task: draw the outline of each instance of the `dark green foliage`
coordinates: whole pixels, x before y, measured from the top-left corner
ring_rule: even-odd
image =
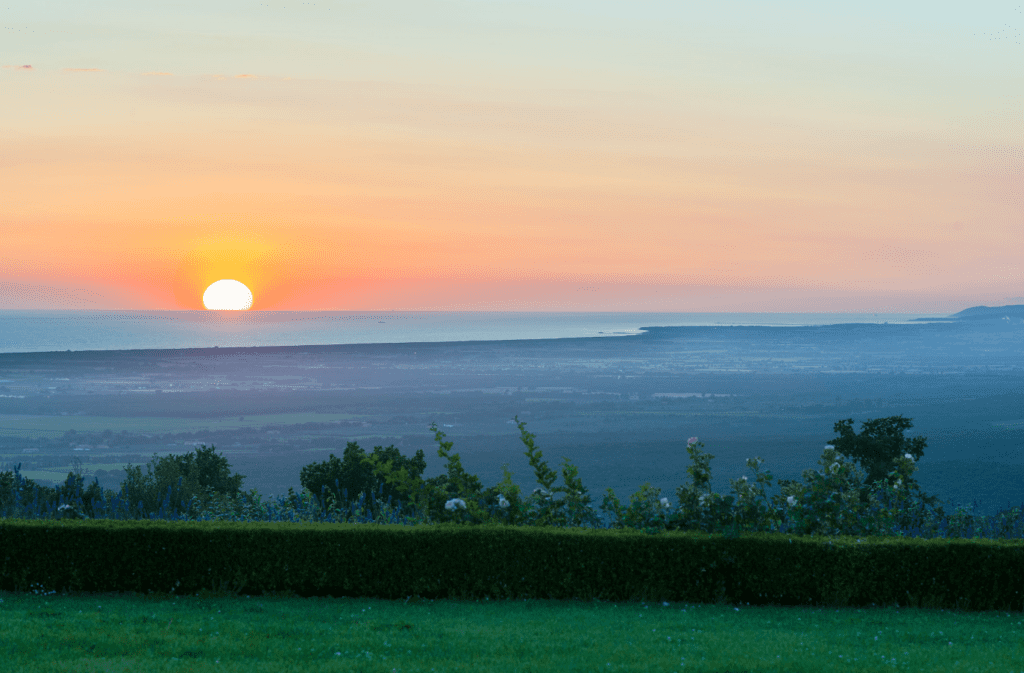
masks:
[[[214,446],[207,447],[202,445],[194,453],[190,452],[184,456],[169,456],[164,459],[172,459],[177,463],[182,473],[186,475],[195,474],[201,489],[211,489],[214,493],[231,497],[235,497],[241,494],[241,486],[244,476],[236,474],[232,476],[230,465],[225,457],[216,455]]]
[[[101,488],[96,478],[87,487],[80,472],[69,472],[66,481],[55,488],[39,486],[30,479],[23,478],[19,492],[23,506],[31,503],[37,494],[41,506],[58,504],[61,500],[67,504],[75,504],[80,496],[83,501],[83,513],[94,518],[96,505],[104,498],[109,507],[116,496],[127,502],[135,515],[147,516],[158,511],[170,492],[170,506],[183,515],[190,510],[193,515],[212,500],[234,499],[239,496],[243,475],[231,475],[231,468],[225,457],[216,454],[215,447],[202,445],[193,452],[183,455],[155,456],[147,467],[147,474],[143,476],[141,467],[128,465],[119,493]],[[14,474],[8,471],[0,473],[0,514],[5,514],[14,502]],[[182,507],[182,503],[194,500],[191,510]],[[142,511],[137,510],[141,501]]]
[[[392,494],[397,494],[404,510],[411,514],[425,515],[429,512],[443,513],[447,500],[458,497],[462,499],[469,516],[479,519],[483,514],[480,508],[496,504],[501,491],[509,484],[503,483],[483,491],[479,478],[464,471],[459,454],[450,452],[454,442],[444,440],[445,434],[434,423],[429,427],[435,434],[435,440],[438,444],[438,456],[448,461],[447,473],[425,480],[420,477],[425,463],[419,450],[415,459],[417,466],[415,471],[392,460],[381,460],[376,453],[362,460],[373,465],[374,475],[383,481],[384,485],[378,488],[393,488]],[[506,473],[506,481],[511,476]]]
[[[202,445],[196,451],[183,455],[155,456],[147,466],[147,474],[143,477],[140,466],[127,465],[126,478],[122,485],[122,497],[127,500],[133,510],[137,510],[138,503],[142,501],[143,515],[158,511],[170,491],[170,505],[183,513],[181,503],[188,502],[195,498],[198,506],[208,503],[212,499],[236,498],[241,494],[240,489],[244,475],[230,475],[230,466],[226,458],[215,454],[215,447]]]
[[[545,463],[526,424],[514,418],[540,486],[532,495],[521,494],[506,466],[504,481],[484,490],[479,478],[466,472],[444,433],[432,424],[439,457],[448,460],[447,473],[423,480],[426,463],[422,449],[409,459],[394,446],[375,447],[369,455],[354,442],[348,442],[341,460],[332,453],[327,461],[307,465],[301,469],[300,480],[304,488],[326,509],[344,508],[364,495],[374,495],[373,511],[362,514],[379,514],[379,505],[391,499],[394,506],[400,501],[405,515],[436,516],[441,520],[481,521],[489,514],[515,525],[532,518],[538,525],[596,525],[600,523],[590,505],[591,499],[574,468],[565,457],[562,472],[566,486],[553,486],[558,475]],[[129,506],[129,517],[156,514],[170,494],[169,509],[194,519],[205,508],[215,515],[240,501],[242,475],[232,475],[229,461],[204,445],[183,456],[154,457],[143,476],[141,467],[128,465],[117,497]],[[905,438],[904,432],[913,426],[911,420],[898,416],[863,422],[860,434],[853,432],[853,418],[837,422],[833,428],[839,436],[831,441],[837,452],[859,462],[868,474],[859,492],[862,503],[869,504],[869,494],[877,482],[891,486],[902,476],[920,500],[944,517],[937,498],[923,495],[901,461],[906,453],[916,460],[924,456],[926,437]],[[41,509],[51,509],[61,502],[74,505],[89,517],[97,516],[96,505],[102,497],[111,505],[116,493],[102,490],[95,479],[87,487],[78,469],[56,488],[42,487],[23,477],[16,492],[14,472],[0,472],[0,517],[12,514],[16,494],[25,508],[37,497]],[[699,497],[711,495],[709,460],[715,457],[701,452],[698,441],[687,446],[693,465],[687,469],[694,486],[676,490],[681,508],[673,527],[689,528],[703,518],[733,528],[744,521],[743,513],[734,511],[734,497],[726,496],[703,503]],[[640,524],[662,513],[657,492],[646,483],[624,512],[611,489],[601,508],[609,510],[628,525]],[[466,509],[445,510],[447,500],[461,498]],[[299,497],[290,489],[286,503],[299,510]],[[779,487],[800,484],[782,479]],[[561,500],[552,499],[560,491],[567,496]],[[700,518],[689,513],[704,511]]]
[[[0,472],[0,515],[7,516],[12,510],[15,500],[15,472],[20,470],[20,463],[15,470]],[[41,486],[32,480],[19,476],[20,480],[20,487],[18,491],[22,504],[30,502],[38,492],[40,503],[53,499],[54,489]]]
[[[83,501],[83,513],[91,518],[95,518],[95,504],[100,502],[104,497],[104,492],[96,479],[86,487],[83,476],[79,473],[69,472],[65,483],[57,487],[54,494],[53,501],[58,503],[62,497],[65,504],[76,504],[79,496]],[[108,490],[106,499],[109,504],[113,492]]]
[[[895,477],[890,474],[895,468],[894,461],[909,453],[916,461],[923,457],[927,442],[926,436],[918,436],[911,439],[904,436],[904,432],[913,427],[912,420],[899,415],[880,419],[870,419],[862,423],[860,435],[853,431],[853,419],[842,420],[834,424],[834,431],[840,435],[829,442],[839,453],[856,460],[867,473],[861,491],[861,501],[867,504],[870,485],[879,480],[892,487]],[[923,502],[934,508],[939,502],[938,497],[921,495]],[[918,488],[911,478],[912,488]]]
[[[585,522],[595,526],[598,522],[598,517],[591,511],[591,497],[578,476],[578,468],[572,465],[567,457],[563,456],[562,476],[565,483],[563,486],[553,486],[558,475],[542,460],[543,454],[535,445],[536,435],[527,431],[525,422],[519,421],[517,415],[514,419],[520,432],[520,438],[527,449],[525,453],[534,469],[537,480],[543,487],[541,492],[544,499],[538,521],[541,526],[546,524],[580,526]],[[552,500],[553,495],[559,492],[565,493],[565,497],[558,501]],[[562,512],[554,513],[551,510],[562,507],[568,508],[568,514]],[[514,504],[519,505],[518,490],[516,488]]]
[[[438,456],[448,459],[447,474],[436,477],[432,480],[428,480],[428,483],[436,483],[442,486],[446,493],[454,497],[462,494],[479,495],[483,487],[478,477],[467,473],[462,466],[459,454],[449,454],[454,444],[450,441],[444,441],[445,434],[437,428],[436,423],[432,423],[429,429],[435,433],[435,440],[439,445]]]
[[[374,465],[357,442],[348,442],[341,461],[332,453],[327,461],[305,465],[300,472],[300,484],[318,498],[322,498],[324,494],[330,494],[338,505],[357,500],[360,495],[372,492],[376,498],[386,501],[390,497],[408,502],[408,496],[393,485],[386,483],[376,474]],[[406,468],[411,476],[419,479],[426,467],[424,452],[419,449],[413,458],[406,458],[392,445],[387,447],[375,446],[371,455],[382,463],[390,463],[395,470]]]
[[[40,485],[30,479],[18,475],[21,487],[17,489],[23,507],[31,504],[37,497],[41,509],[49,505],[56,505],[61,502],[68,504],[77,504],[77,498],[81,497],[83,501],[83,512],[90,517],[94,517],[94,503],[98,502],[105,496],[96,479],[86,488],[83,476],[78,472],[69,472],[66,481],[55,488]],[[15,471],[0,472],[0,515],[6,516],[12,513],[15,500]],[[113,496],[113,491],[106,490],[107,501]]]

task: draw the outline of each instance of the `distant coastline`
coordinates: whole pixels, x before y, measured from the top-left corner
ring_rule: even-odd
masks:
[[[999,307],[977,306],[968,308],[944,318],[913,318],[912,321],[919,321],[936,322],[987,321],[1003,320],[1016,322],[1018,320],[1024,321],[1024,305],[1008,305]]]
[[[399,312],[377,313],[353,312],[187,312],[0,311],[0,353],[163,350],[220,348],[284,347],[400,343],[440,343],[564,339],[595,337],[603,339],[640,335],[643,324],[671,327],[730,327],[739,326],[806,327],[842,324],[919,325],[942,317],[927,314],[747,313],[539,313]]]

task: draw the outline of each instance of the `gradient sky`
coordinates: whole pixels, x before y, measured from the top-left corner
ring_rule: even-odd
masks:
[[[204,287],[221,278],[239,279],[253,290],[255,310],[492,310],[952,312],[976,304],[1024,303],[1024,21],[1020,2],[717,2],[426,0],[331,2],[7,0],[0,18],[0,308],[201,309]]]

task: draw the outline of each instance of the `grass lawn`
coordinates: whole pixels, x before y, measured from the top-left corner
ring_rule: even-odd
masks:
[[[204,595],[179,597],[129,594],[58,594],[39,591],[28,593],[0,592],[0,670],[27,673],[50,671],[141,673],[151,671],[273,673],[321,671],[480,672],[714,671],[718,673],[863,671],[1024,672],[1024,616],[1020,613],[951,611],[886,607],[861,608],[752,606],[538,600],[383,600],[374,598]]]

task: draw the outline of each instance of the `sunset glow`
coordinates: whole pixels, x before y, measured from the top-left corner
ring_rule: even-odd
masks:
[[[99,5],[16,3],[4,12],[8,30],[0,47],[0,89],[13,104],[1,108],[0,308],[201,309],[204,289],[220,278],[236,278],[253,290],[260,310],[949,311],[1024,294],[1024,194],[1020,78],[1024,65],[1019,3],[893,5],[889,3],[654,3],[641,9],[628,3],[445,3],[414,1],[278,5],[175,3],[175,9],[99,0]]]

